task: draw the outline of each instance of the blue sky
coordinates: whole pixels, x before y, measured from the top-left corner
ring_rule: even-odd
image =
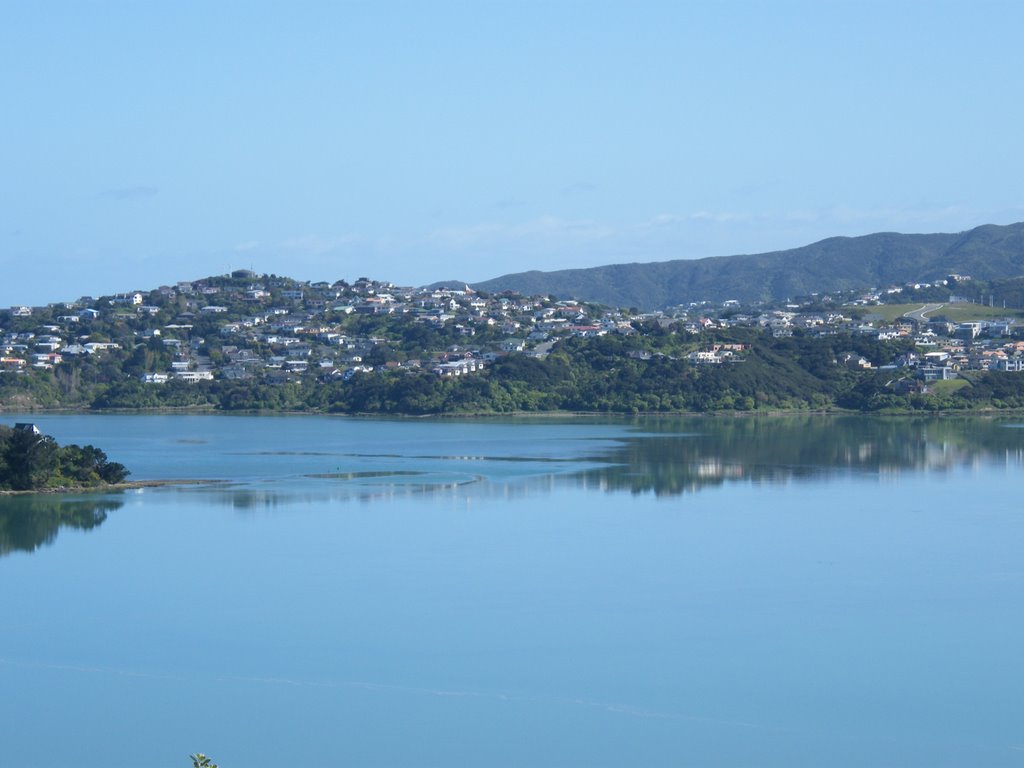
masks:
[[[1024,3],[629,2],[291,2],[0,2],[0,95],[0,305],[49,302],[160,285],[243,267],[308,279],[372,277],[413,285],[444,279],[481,280],[515,271],[700,257],[795,247],[829,236],[883,231],[929,232],[1024,220],[1024,93]]]

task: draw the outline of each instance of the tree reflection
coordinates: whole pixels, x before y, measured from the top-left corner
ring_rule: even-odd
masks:
[[[62,527],[68,527],[83,530],[95,528],[105,521],[108,513],[121,507],[123,502],[108,498],[86,499],[68,499],[55,495],[28,495],[0,498],[0,557],[15,551],[32,552],[41,547],[53,543]]]
[[[658,495],[676,495],[740,479],[771,482],[830,475],[842,472],[880,474],[919,469],[944,470],[978,461],[1000,460],[1017,465],[1024,463],[1024,429],[1009,428],[1005,420],[978,418],[922,419],[806,416],[790,417],[685,420],[655,419],[636,422],[644,434],[624,439],[622,446],[597,459],[604,465],[575,475],[581,485],[638,493],[653,492]]]

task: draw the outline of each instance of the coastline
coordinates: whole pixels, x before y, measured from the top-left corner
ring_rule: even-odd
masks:
[[[168,480],[150,480],[128,481],[98,486],[76,487],[64,486],[27,490],[0,490],[0,496],[18,496],[42,494],[66,494],[99,493],[171,486],[192,485],[206,485],[222,483],[226,481],[213,479],[170,479]]]
[[[479,419],[503,418],[524,419],[591,418],[626,418],[638,416],[693,417],[716,417],[739,418],[763,416],[790,416],[801,415],[894,417],[917,416],[973,416],[1023,415],[1024,408],[912,409],[882,409],[874,411],[833,407],[813,409],[756,409],[745,410],[727,409],[700,411],[654,410],[623,411],[545,410],[410,413],[398,412],[344,412],[320,410],[255,409],[222,410],[209,405],[174,408],[114,408],[98,410],[87,408],[63,407],[6,408],[0,405],[0,418],[10,415],[137,415],[291,416],[319,416],[367,419]]]

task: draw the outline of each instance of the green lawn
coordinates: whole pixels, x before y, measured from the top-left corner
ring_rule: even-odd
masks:
[[[997,307],[988,307],[983,305],[966,303],[946,304],[940,309],[928,315],[931,317],[942,315],[952,322],[968,322],[978,320],[1010,318],[1021,319],[1024,315],[1021,310]]]
[[[1024,311],[1016,309],[1004,309],[1000,307],[989,307],[978,304],[960,302],[951,304],[945,303],[938,309],[928,313],[927,318],[932,319],[941,316],[952,322],[968,322],[972,321],[1011,318],[1019,319],[1024,318]],[[865,319],[879,318],[887,322],[891,322],[907,313],[921,308],[922,302],[911,304],[890,304],[868,307]]]
[[[961,379],[952,379],[950,380],[936,381],[929,383],[929,392],[934,395],[944,396],[949,394],[968,385],[968,381]]]
[[[880,319],[889,323],[908,312],[919,309],[922,305],[920,302],[913,304],[889,304],[867,307],[866,308],[865,320],[871,320]]]

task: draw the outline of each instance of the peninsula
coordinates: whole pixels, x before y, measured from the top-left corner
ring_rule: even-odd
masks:
[[[26,492],[50,490],[74,490],[103,488],[121,484],[130,472],[121,464],[109,461],[103,451],[91,445],[82,446],[74,445],[60,446],[52,437],[42,434],[33,424],[21,423],[14,426],[0,425],[0,492]]]

